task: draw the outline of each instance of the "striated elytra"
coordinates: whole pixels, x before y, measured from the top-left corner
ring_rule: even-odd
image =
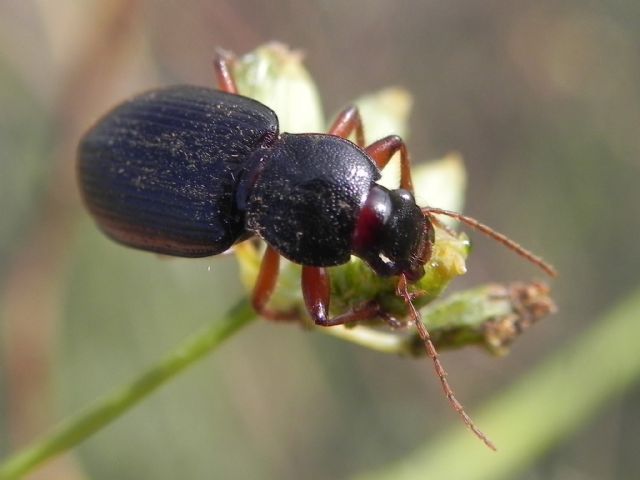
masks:
[[[206,88],[190,86],[175,86],[142,94],[118,106],[101,119],[84,137],[79,145],[78,166],[79,181],[85,202],[101,228],[113,239],[130,246],[167,255],[191,257],[215,255],[229,248],[244,232],[243,216],[236,206],[235,195],[237,180],[245,170],[247,160],[252,153],[278,134],[278,121],[274,111],[251,99]]]

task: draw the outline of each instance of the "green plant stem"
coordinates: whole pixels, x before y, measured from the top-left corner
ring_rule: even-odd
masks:
[[[475,422],[497,443],[498,453],[487,451],[471,434],[456,423],[452,429],[437,437],[404,459],[370,474],[359,476],[359,480],[401,480],[435,478],[450,478],[471,480],[511,478],[521,472],[537,458],[567,437],[596,414],[598,410],[640,378],[640,358],[637,340],[640,336],[640,323],[637,316],[640,311],[640,290],[636,290],[629,298],[623,301],[572,343],[559,351],[481,409],[478,415],[473,415]]]
[[[15,453],[0,464],[0,479],[5,480],[19,478],[52,457],[75,446],[123,414],[179,373],[199,360],[219,346],[226,339],[256,318],[247,300],[243,299],[221,320],[216,321],[185,341],[160,362],[145,372],[128,385],[101,399],[84,410],[64,421],[43,438]]]

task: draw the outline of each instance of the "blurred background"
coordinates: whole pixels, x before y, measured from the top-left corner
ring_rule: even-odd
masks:
[[[0,440],[0,457],[40,436],[57,421],[128,380],[194,330],[221,315],[243,294],[233,258],[165,261],[115,245],[100,235],[82,208],[74,181],[74,149],[82,132],[111,105],[141,90],[170,83],[213,84],[211,61],[216,46],[243,53],[274,39],[303,50],[329,117],[356,96],[391,85],[404,86],[415,96],[409,144],[414,160],[436,158],[454,149],[464,156],[469,175],[466,212],[499,229],[555,263],[562,275],[552,284],[560,312],[526,333],[507,357],[497,359],[475,349],[446,353],[443,357],[456,391],[470,413],[518,380],[553,352],[560,352],[638,285],[640,217],[640,11],[637,0],[410,1],[141,1],[3,0],[0,4]],[[67,455],[53,461],[31,478],[99,479],[230,478],[346,478],[396,462],[446,428],[464,429],[447,405],[428,364],[387,356],[300,329],[259,322],[224,344],[221,349]],[[510,470],[508,479],[589,479],[632,478],[640,472],[640,383],[636,382],[594,409],[588,420],[541,448]],[[489,281],[513,281],[537,276],[531,266],[491,242],[477,239],[467,275],[451,286],[456,290]],[[545,422],[546,412],[533,410],[526,421]],[[469,434],[469,450],[485,448]],[[509,438],[495,439],[508,450]]]

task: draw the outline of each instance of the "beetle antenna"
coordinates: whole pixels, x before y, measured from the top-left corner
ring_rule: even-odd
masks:
[[[459,213],[438,208],[430,207],[420,209],[424,214],[432,218],[432,214],[445,215],[456,219],[483,233],[493,239],[499,242],[509,249],[538,267],[552,277],[557,276],[557,270],[550,264],[538,256],[534,254],[506,236],[483,224],[473,218],[463,215]]]
[[[461,403],[457,400],[451,387],[446,378],[447,374],[439,359],[439,355],[431,339],[430,335],[422,321],[419,313],[413,304],[412,299],[412,295],[408,290],[408,283],[405,274],[401,274],[397,287],[397,292],[398,296],[402,297],[409,308],[419,335],[425,346],[427,354],[432,360],[436,374],[439,379],[445,395],[453,409],[458,413],[467,427],[492,450],[497,450],[492,441],[477,427],[469,416],[465,411]]]

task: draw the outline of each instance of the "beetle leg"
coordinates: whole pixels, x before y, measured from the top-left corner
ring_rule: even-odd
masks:
[[[267,244],[266,250],[261,262],[260,269],[252,294],[252,305],[255,311],[260,315],[269,320],[294,320],[299,317],[295,311],[283,312],[275,311],[270,309],[266,306],[274,290],[279,273],[280,255],[275,249]]]
[[[219,89],[227,93],[238,94],[237,86],[231,69],[231,65],[234,60],[233,55],[229,52],[222,49],[217,49],[216,55],[214,59],[214,75]]]
[[[373,319],[380,314],[380,308],[375,302],[370,302],[354,308],[349,311],[335,317],[329,319],[330,289],[330,279],[326,269],[321,267],[302,266],[302,289],[306,307],[315,324],[321,326],[327,327],[352,323],[358,321]]]
[[[346,139],[355,131],[356,144],[364,149],[365,144],[364,137],[363,123],[357,106],[353,105],[350,105],[339,114],[329,130],[329,134],[336,135]]]
[[[400,182],[400,187],[406,190],[413,192],[413,187],[411,175],[411,166],[408,151],[405,143],[402,138],[396,135],[392,135],[383,138],[373,143],[365,148],[366,153],[371,157],[380,169],[384,168],[396,152],[400,152],[401,177]]]

